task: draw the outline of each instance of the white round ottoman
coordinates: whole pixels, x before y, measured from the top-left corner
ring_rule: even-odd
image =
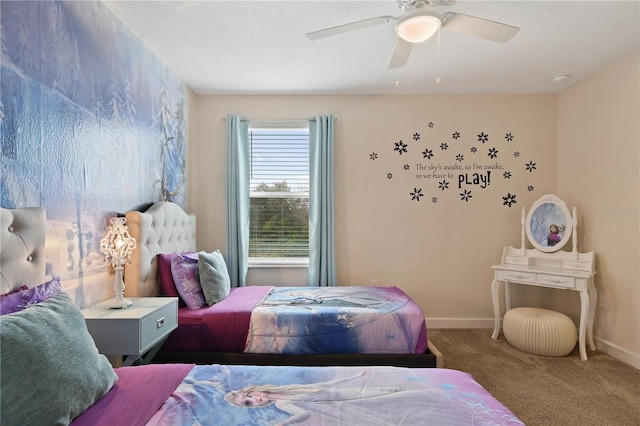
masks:
[[[577,333],[575,324],[569,317],[561,313],[546,309],[523,307],[511,309],[504,314],[503,331],[505,338],[510,345],[518,349],[535,355],[548,356],[565,356],[573,350],[577,341]]]

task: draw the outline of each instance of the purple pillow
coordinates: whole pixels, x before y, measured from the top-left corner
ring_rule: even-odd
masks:
[[[192,254],[176,255],[171,262],[171,268],[173,279],[175,283],[175,287],[188,308],[192,310],[201,308],[207,305],[197,274],[198,268],[198,253]]]
[[[0,300],[1,299],[12,294],[25,290],[27,290],[29,287],[27,285],[23,285],[19,287],[9,291],[9,292],[1,294],[0,296]]]
[[[161,293],[163,296],[174,297],[181,297],[177,290],[175,284],[171,270],[171,261],[180,254],[157,254],[158,266],[158,272],[159,276]],[[184,252],[182,255],[194,254],[196,252]],[[183,304],[182,300],[180,299],[181,304]]]
[[[34,287],[14,293],[0,299],[0,315],[4,315],[9,314],[23,310],[31,306],[48,299],[62,291],[60,280],[60,277],[55,277],[52,280]]]

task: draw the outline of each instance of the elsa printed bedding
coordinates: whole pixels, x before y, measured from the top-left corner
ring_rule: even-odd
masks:
[[[105,425],[122,424],[124,413],[133,414],[135,421],[126,415],[127,424],[146,424],[152,426],[179,425],[284,425],[317,426],[342,425],[348,426],[373,425],[401,426],[432,425],[462,426],[477,425],[523,425],[516,415],[497,400],[467,373],[445,369],[413,369],[398,367],[304,367],[209,365],[188,366],[176,364],[116,368],[120,379],[112,391],[75,421],[73,425]],[[149,375],[165,377],[159,388],[151,388],[142,378]],[[125,390],[136,391],[138,400],[134,408],[124,395]],[[148,403],[144,399],[156,399]]]
[[[393,367],[313,367],[229,365],[157,364],[113,369],[105,356],[99,353],[86,327],[83,316],[66,293],[61,291],[57,280],[37,287],[48,294],[42,297],[21,296],[17,309],[0,316],[0,347],[3,353],[0,368],[0,422],[3,426],[46,425],[303,425],[311,426],[351,425],[523,425],[521,421],[468,374],[454,370]],[[338,300],[326,299],[339,306],[343,303],[360,305],[367,301],[369,293],[340,293]],[[394,306],[394,298],[377,303]],[[298,294],[295,301],[303,305]]]
[[[424,354],[427,350],[426,322],[421,309],[398,287],[368,287],[348,286],[326,287],[292,287],[252,286],[231,288],[223,256],[217,250],[211,254],[201,251],[158,255],[158,272],[163,296],[180,297],[182,306],[178,313],[179,328],[171,334],[163,346],[163,351],[183,352],[277,354],[292,355],[325,354]]]
[[[194,310],[184,307],[179,309],[179,326],[164,345],[162,350],[202,352],[236,352],[270,354],[338,354],[342,353],[413,354],[425,354],[427,347],[427,336],[425,318],[420,308],[398,287],[324,287],[318,288],[296,287],[249,286],[232,289],[227,297],[212,306]]]
[[[291,288],[281,287],[272,289],[252,312],[245,352],[258,353],[309,354],[316,353],[423,353],[426,349],[426,329],[424,316],[418,306],[397,287],[353,287]]]

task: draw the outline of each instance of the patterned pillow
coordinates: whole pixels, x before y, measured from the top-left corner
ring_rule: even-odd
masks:
[[[174,297],[180,297],[180,296],[175,285],[171,269],[171,261],[180,254],[157,254],[158,266],[158,271],[161,289],[161,293],[163,296]],[[185,252],[181,255],[187,255],[192,254],[195,252]]]
[[[54,296],[62,291],[60,281],[60,277],[55,277],[52,280],[34,287],[14,293],[0,299],[0,315],[4,315],[9,314],[23,310],[31,306],[46,300]]]
[[[207,305],[197,274],[198,266],[198,254],[187,254],[185,255],[178,255],[174,257],[171,263],[171,269],[176,288],[182,299],[188,308],[192,310],[198,309]]]
[[[210,306],[222,300],[228,296],[230,292],[230,279],[227,267],[223,257],[218,249],[212,253],[198,252],[198,267],[200,282],[207,304]]]

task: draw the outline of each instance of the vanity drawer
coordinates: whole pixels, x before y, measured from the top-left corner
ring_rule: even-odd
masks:
[[[559,276],[555,275],[537,274],[537,283],[541,285],[554,287],[565,288],[571,289],[575,287],[575,279],[571,277]]]
[[[497,271],[496,278],[500,281],[508,281],[528,283],[536,283],[536,274],[534,273],[519,271]]]

